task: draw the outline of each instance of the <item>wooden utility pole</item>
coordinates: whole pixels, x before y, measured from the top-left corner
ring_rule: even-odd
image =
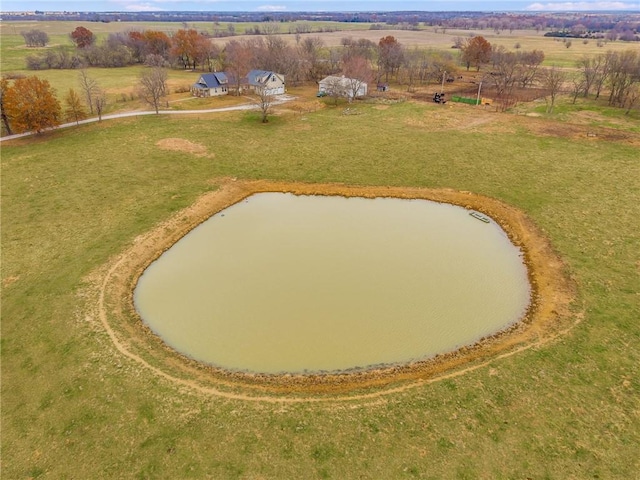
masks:
[[[477,96],[476,106],[480,104],[480,96],[482,84],[482,79],[480,80]]]

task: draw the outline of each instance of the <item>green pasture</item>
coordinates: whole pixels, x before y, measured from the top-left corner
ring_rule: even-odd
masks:
[[[102,122],[2,144],[1,168],[2,316],[2,478],[231,479],[333,478],[338,479],[631,479],[640,472],[637,448],[640,443],[640,249],[637,224],[640,217],[640,170],[637,135],[620,113],[621,141],[563,137],[557,133],[565,123],[542,117],[523,122],[510,115],[486,113],[485,121],[473,123],[472,107],[405,102],[391,105],[355,104],[357,115],[342,115],[343,107],[327,108],[303,115],[282,114],[263,126],[252,112],[177,117],[158,116]],[[221,176],[292,181],[452,188],[492,196],[524,210],[547,236],[577,287],[574,328],[556,341],[497,361],[461,376],[372,399],[293,404],[243,401],[206,396],[167,381],[119,354],[88,306],[87,277],[150,228],[214,188]],[[158,140],[178,137],[207,147],[210,157],[159,149]]]

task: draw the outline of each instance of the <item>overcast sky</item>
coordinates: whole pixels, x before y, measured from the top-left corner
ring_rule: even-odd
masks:
[[[452,0],[436,1],[392,0],[233,0],[57,0],[0,0],[0,11],[29,11],[33,10],[52,11],[159,11],[163,10],[178,11],[276,11],[280,12],[293,11],[399,11],[408,10],[431,11],[601,11],[605,10],[616,11],[627,10],[640,12],[640,0],[596,1],[510,0]]]

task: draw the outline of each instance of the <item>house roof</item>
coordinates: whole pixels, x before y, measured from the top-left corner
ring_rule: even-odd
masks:
[[[224,72],[213,72],[211,73],[206,73],[201,75],[199,79],[194,85],[194,87],[199,88],[214,88],[229,84],[227,76]]]
[[[367,85],[366,82],[361,82],[358,80],[349,78],[342,76],[334,76],[330,75],[319,81],[319,84],[325,84],[330,83],[339,85],[344,86],[350,86],[352,81],[360,82],[360,85]]]
[[[264,86],[271,77],[271,76],[275,76],[284,82],[282,75],[276,73],[271,71],[257,70],[252,70],[247,74],[247,78],[249,85],[256,86]]]

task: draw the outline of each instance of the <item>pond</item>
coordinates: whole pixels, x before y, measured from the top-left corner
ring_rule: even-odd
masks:
[[[192,230],[152,263],[139,279],[134,292],[134,304],[144,322],[169,346],[193,359],[228,370],[265,374],[335,372],[358,370],[422,360],[454,350],[505,329],[522,318],[529,305],[531,293],[522,253],[495,222],[484,223],[461,207],[425,200],[299,195],[284,193],[257,193],[216,214]]]

